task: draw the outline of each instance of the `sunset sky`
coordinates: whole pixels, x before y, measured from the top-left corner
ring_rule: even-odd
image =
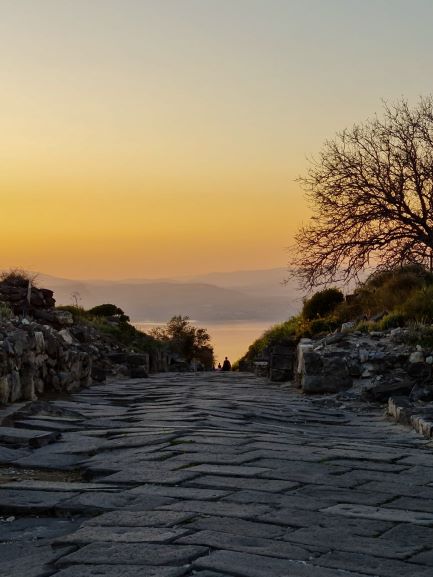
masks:
[[[433,2],[427,0],[169,0],[0,0],[0,191],[1,197],[0,268],[19,267],[66,277],[120,278],[185,275],[220,270],[284,267],[293,233],[309,213],[295,178],[306,170],[306,158],[318,152],[324,140],[339,130],[381,110],[381,99],[394,100],[405,95],[411,102],[433,91]]]

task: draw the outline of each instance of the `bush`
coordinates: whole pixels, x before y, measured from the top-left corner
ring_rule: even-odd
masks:
[[[304,302],[302,313],[302,317],[307,320],[311,320],[326,317],[335,310],[338,305],[344,302],[344,295],[338,288],[330,288],[329,289],[325,289],[316,293],[309,299]]]
[[[393,328],[401,327],[405,325],[407,320],[407,316],[403,312],[399,312],[395,311],[387,314],[377,323],[380,330],[385,330]]]
[[[14,315],[12,310],[8,304],[1,301],[0,302],[0,320],[3,321],[11,319]]]
[[[0,273],[0,282],[3,282],[8,285],[22,288],[26,288],[30,281],[34,287],[37,274],[31,273],[22,269],[16,269],[11,269],[7,271]]]
[[[334,331],[339,328],[340,324],[339,320],[334,317],[329,317],[325,318],[317,318],[309,322],[309,333],[313,336],[324,332],[329,333]]]
[[[92,308],[87,311],[88,314],[99,317],[106,317],[104,318],[112,317],[116,318],[122,322],[129,322],[130,320],[129,316],[126,315],[122,309],[113,304],[106,303],[106,304],[99,305]]]
[[[401,305],[400,310],[406,317],[412,320],[425,323],[433,323],[433,286],[428,286],[414,293]]]

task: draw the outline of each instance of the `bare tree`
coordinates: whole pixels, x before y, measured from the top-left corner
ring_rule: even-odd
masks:
[[[300,229],[296,237],[296,249],[288,266],[306,289],[335,282],[348,282],[358,277],[359,273],[372,263],[379,268],[389,268],[409,263],[419,263],[431,269],[433,264],[433,97],[420,98],[416,106],[410,107],[405,99],[393,105],[384,105],[383,117],[375,116],[364,123],[338,133],[333,140],[326,141],[318,158],[312,161],[307,175],[299,179],[312,206],[313,214],[309,223]]]

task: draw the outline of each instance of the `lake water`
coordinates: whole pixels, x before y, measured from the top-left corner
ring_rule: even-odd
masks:
[[[211,342],[214,348],[217,363],[222,362],[225,356],[228,356],[232,363],[241,357],[247,350],[250,344],[272,325],[272,321],[266,322],[246,322],[224,323],[202,323],[198,321],[193,321],[194,326],[206,328],[211,337]],[[159,323],[155,322],[137,322],[133,324],[140,330],[148,332],[156,326],[160,326],[166,324],[163,322]]]

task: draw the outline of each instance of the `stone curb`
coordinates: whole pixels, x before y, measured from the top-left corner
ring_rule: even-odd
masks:
[[[419,434],[427,438],[433,438],[433,409],[429,408],[423,408],[413,404],[405,397],[397,396],[395,397],[390,397],[388,401],[387,416],[391,417],[394,421],[403,425],[408,426],[415,430]]]

